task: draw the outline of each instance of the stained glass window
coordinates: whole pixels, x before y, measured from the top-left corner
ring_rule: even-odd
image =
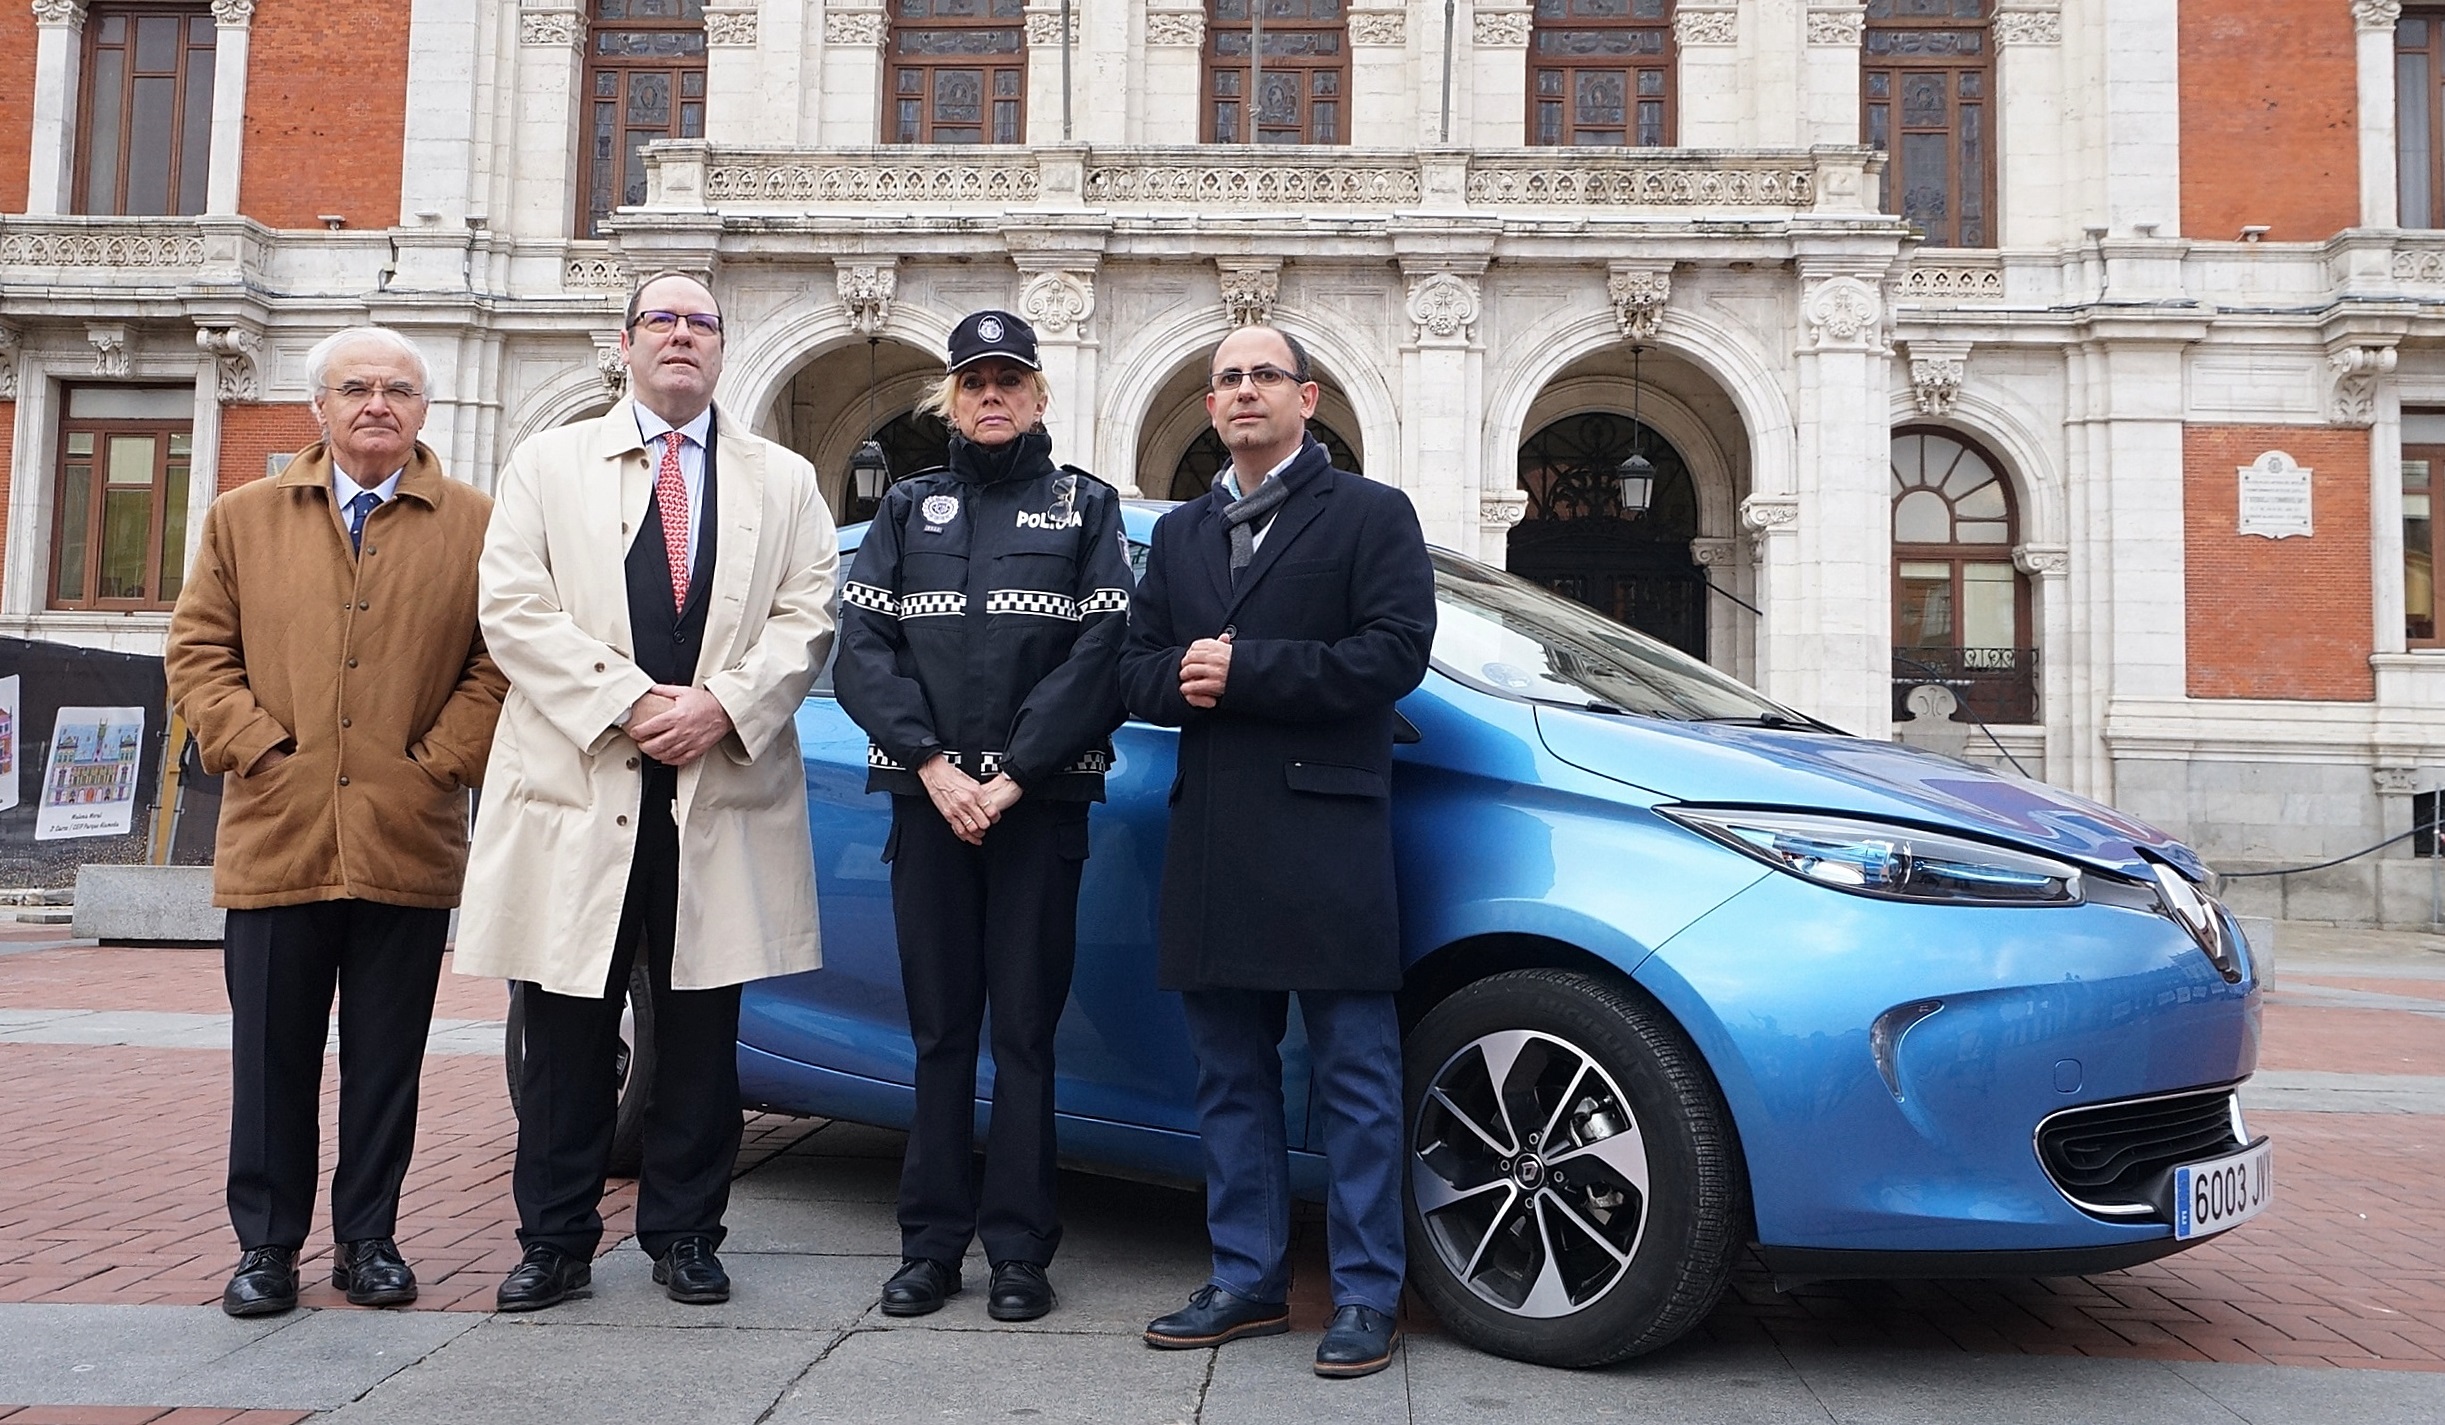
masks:
[[[890,90],[886,100],[885,137],[889,143],[1016,144],[1024,140],[1025,44],[1023,30],[1023,0],[894,0],[888,43]]]
[[[1349,141],[1347,110],[1348,53],[1343,0],[1259,0],[1252,18],[1249,0],[1211,0],[1204,71],[1203,136],[1208,143],[1343,144]],[[1255,34],[1261,30],[1263,48],[1252,65]]]
[[[1992,45],[1987,0],[1870,0],[1863,42],[1863,131],[1868,144],[1887,153],[1882,195],[1884,210],[1904,217],[1921,230],[1930,246],[1986,247],[1995,245]]]
[[[1536,0],[1528,63],[1530,68],[1529,131],[1532,144],[1663,146],[1675,141],[1671,76],[1675,61],[1669,0]]]
[[[587,236],[601,235],[603,221],[615,207],[641,205],[647,196],[642,146],[655,140],[703,137],[707,74],[703,0],[593,0],[588,34],[584,155],[580,166],[581,224]]]

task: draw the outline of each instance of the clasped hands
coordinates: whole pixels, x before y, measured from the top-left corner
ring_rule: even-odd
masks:
[[[734,729],[732,720],[718,699],[704,688],[656,684],[634,703],[624,730],[643,753],[668,766],[684,767],[702,757]]]
[[[998,774],[980,783],[955,765],[947,754],[939,753],[918,769],[918,775],[938,811],[961,841],[980,846],[987,832],[1023,794],[1022,788],[1009,777]]]
[[[1219,638],[1195,640],[1184,652],[1179,669],[1179,688],[1184,701],[1194,708],[1210,709],[1216,706],[1225,689],[1231,660],[1233,632],[1227,629]]]

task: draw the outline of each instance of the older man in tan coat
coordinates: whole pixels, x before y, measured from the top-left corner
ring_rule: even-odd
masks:
[[[467,861],[467,788],[481,781],[504,685],[476,629],[476,565],[492,503],[482,492],[445,477],[433,452],[415,439],[428,407],[426,365],[412,343],[385,328],[351,328],[323,341],[307,358],[313,409],[324,433],[278,476],[229,491],[209,507],[194,570],[173,615],[165,659],[170,691],[197,737],[204,770],[225,775],[214,872],[215,903],[228,908],[224,961],[233,1016],[233,1106],[227,1199],[243,1256],[222,1301],[238,1317],[283,1312],[297,1305],[296,1257],[310,1229],[318,1167],[320,1082],[335,988],[340,1021],[339,1155],[333,1178],[334,1280],[359,1305],[401,1305],[416,1298],[416,1278],[393,1242],[399,1192],[413,1146],[420,1072],[450,915]]]
[[[816,967],[819,955],[803,771],[793,718],[832,641],[837,536],[810,466],[712,404],[725,342],[713,294],[693,277],[664,273],[633,292],[622,342],[634,393],[604,416],[532,438],[507,463],[481,569],[483,629],[511,683],[476,834],[456,969],[519,980],[525,1030],[513,1188],[525,1256],[497,1293],[502,1311],[536,1310],[588,1291],[602,1225],[598,1207],[615,1123],[617,1027],[634,965],[650,980],[655,1074],[644,1131],[637,1228],[657,1280],[679,1302],[724,1301],[730,1283],[716,1255],[742,1123],[735,1058],[741,983]]]

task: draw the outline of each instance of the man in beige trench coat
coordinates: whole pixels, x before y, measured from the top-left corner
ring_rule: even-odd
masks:
[[[525,1028],[513,1186],[525,1256],[497,1292],[502,1311],[537,1310],[587,1292],[602,1227],[599,1204],[617,1111],[614,1054],[631,965],[644,964],[651,982],[656,1073],[644,1130],[637,1236],[674,1301],[725,1301],[730,1283],[716,1255],[741,1128],[735,1049],[742,982],[815,968],[820,959],[802,764],[793,718],[832,641],[837,534],[807,461],[754,435],[712,400],[726,340],[713,294],[693,276],[661,273],[633,290],[622,338],[633,394],[602,417],[534,436],[505,464],[479,572],[481,628],[509,684],[474,837],[455,965],[460,973],[520,980]]]

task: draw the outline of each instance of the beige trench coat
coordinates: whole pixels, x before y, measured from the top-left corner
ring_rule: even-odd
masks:
[[[600,418],[540,434],[519,447],[503,470],[479,572],[479,616],[488,649],[510,680],[475,827],[455,958],[458,973],[532,981],[555,993],[592,997],[603,994],[634,849],[643,788],[639,749],[614,723],[654,681],[633,660],[624,559],[647,510],[654,470],[627,400]],[[680,865],[673,987],[697,990],[812,969],[821,962],[803,771],[794,717],[833,641],[837,535],[810,464],[717,408],[716,563],[697,683],[720,700],[736,730],[677,778]]]

